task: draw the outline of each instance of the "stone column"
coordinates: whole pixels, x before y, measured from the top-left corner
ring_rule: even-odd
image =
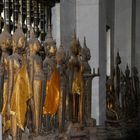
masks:
[[[54,39],[56,39],[57,47],[61,46],[60,45],[61,40],[60,37],[61,37],[60,34],[60,3],[56,3],[54,7],[52,9],[52,34]]]
[[[102,124],[104,124],[105,119],[106,101],[106,94],[105,90],[106,90],[105,86],[106,78],[106,19],[105,2],[107,1],[101,0],[77,0],[76,3],[76,27],[77,35],[79,38],[81,43],[83,43],[84,36],[86,37],[87,41],[87,45],[89,48],[91,52],[91,59],[90,63],[91,67],[100,68],[100,77],[98,78],[94,78],[92,84],[92,117],[96,119],[97,123],[97,125]]]
[[[63,45],[65,49],[67,49],[71,46],[70,45],[74,31],[75,28],[76,30],[76,0],[61,0],[60,3],[60,16],[61,14],[60,19],[60,33]]]
[[[135,64],[138,69],[139,73],[139,78],[140,76],[140,18],[139,14],[140,10],[140,1],[138,0],[136,0],[136,24],[134,25],[135,27],[135,46],[133,46],[135,53],[134,57],[135,55]]]
[[[122,59],[121,69],[122,68],[124,70],[127,64],[131,67],[132,63],[132,0],[115,0],[115,16],[114,33],[114,56],[115,58],[118,50]]]

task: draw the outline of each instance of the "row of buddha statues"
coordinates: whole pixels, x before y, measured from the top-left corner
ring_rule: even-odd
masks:
[[[63,132],[65,129],[65,125],[67,121],[77,122],[83,125],[87,124],[91,117],[91,84],[92,78],[99,75],[98,73],[91,73],[91,69],[88,62],[91,56],[89,50],[86,45],[86,39],[84,39],[84,44],[82,48],[79,41],[77,38],[75,32],[73,37],[72,42],[68,51],[65,51],[64,47],[61,44],[57,49],[56,43],[52,36],[50,24],[48,27],[48,31],[47,36],[43,45],[40,42],[36,37],[33,28],[31,28],[30,33],[30,38],[27,40],[24,34],[20,25],[18,27],[12,35],[7,31],[6,25],[3,31],[0,35],[0,51],[1,49],[0,58],[0,106],[2,117],[3,130],[3,134],[4,140],[11,135],[13,140],[20,140],[23,132],[28,128],[29,132],[35,136],[51,131],[59,130],[59,132]],[[41,53],[42,47],[44,51],[45,57],[42,57]]]
[[[132,68],[132,72],[127,64],[125,71],[123,72],[120,67],[121,62],[121,58],[118,51],[116,58],[116,63],[113,71],[113,75],[111,77],[107,77],[106,88],[106,112],[107,120],[111,121],[130,120],[138,116],[140,101],[139,103],[140,95],[140,89],[139,82],[138,71],[136,67],[135,66]]]

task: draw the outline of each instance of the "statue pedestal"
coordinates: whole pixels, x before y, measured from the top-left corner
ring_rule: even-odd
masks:
[[[86,120],[86,126],[89,127],[95,127],[96,125],[96,120],[94,118],[90,118]]]
[[[68,134],[67,132],[68,139],[73,140],[80,140],[78,139],[83,140],[88,140],[90,136],[89,135],[89,131],[83,127],[84,126],[78,123],[72,123],[74,124],[69,124],[68,129]]]

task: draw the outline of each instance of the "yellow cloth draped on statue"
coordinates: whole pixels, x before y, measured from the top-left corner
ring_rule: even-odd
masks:
[[[75,76],[72,83],[72,94],[79,94],[80,95],[82,91],[83,81],[82,74],[82,70],[80,69]]]
[[[11,100],[11,114],[14,115],[15,115],[17,122],[17,126],[23,130],[24,130],[25,119],[27,110],[27,102],[32,96],[32,92],[31,85],[29,80],[29,76],[28,75],[26,65],[23,65],[21,69],[19,71],[15,79],[15,82],[12,95]]]
[[[51,115],[51,116],[55,115],[58,109],[60,100],[60,77],[59,73],[57,69],[54,69],[54,70],[51,75],[50,79],[47,81],[46,90],[46,96],[43,109],[43,114],[46,115]]]
[[[4,118],[6,114],[7,104],[8,90],[8,80],[6,80],[5,82],[4,80],[3,93],[3,101],[2,114]]]
[[[6,80],[4,81],[3,92],[3,105],[2,109],[3,123],[5,129],[3,130],[6,131],[7,125],[10,125],[8,124],[7,124],[8,116],[7,118],[6,112],[7,106],[8,92],[8,80]],[[8,128],[9,128],[9,127],[8,126]]]

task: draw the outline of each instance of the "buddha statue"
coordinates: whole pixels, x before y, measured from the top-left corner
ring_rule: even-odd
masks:
[[[119,52],[117,52],[116,61],[115,72],[114,81],[115,85],[114,83],[115,93],[116,103],[118,110],[120,107],[120,101],[119,103],[120,95],[120,69],[119,65],[121,64],[121,58],[119,54]]]
[[[29,42],[29,49],[30,55],[28,59],[29,61],[28,65],[29,63],[28,69],[29,67],[29,73],[30,81],[33,93],[33,96],[31,100],[31,107],[33,119],[33,130],[35,134],[35,136],[39,135],[39,133],[41,129],[41,124],[42,108],[42,104],[41,106],[42,100],[42,90],[43,74],[43,65],[41,57],[38,54],[38,53],[40,49],[40,43],[37,38],[36,39],[35,36],[31,38]]]
[[[85,102],[85,119],[87,122],[89,118],[90,120],[91,116],[91,94],[92,90],[91,92],[92,84],[92,77],[86,77],[84,78],[85,82],[84,86],[85,100],[84,98]],[[91,75],[91,68],[88,61],[90,60],[91,56],[91,54],[89,48],[88,48],[86,43],[86,39],[84,36],[84,41],[83,48],[81,50],[81,60],[83,67],[83,74],[86,75]]]
[[[65,83],[67,83],[66,68],[66,54],[62,45],[61,44],[56,53],[56,55],[57,69],[59,73],[60,77],[60,100],[58,112],[58,120],[59,128],[59,132],[62,132],[64,130],[66,115],[66,97],[67,91],[66,93],[67,88],[67,84]]]
[[[58,109],[59,104],[60,86],[60,76],[56,67],[57,66],[56,61],[56,51],[57,51],[56,47],[56,43],[52,36],[51,30],[51,26],[49,24],[48,28],[48,32],[47,37],[44,44],[46,56],[43,62],[43,69],[45,74],[44,85],[44,91],[43,89],[44,97],[44,103],[43,108],[44,122],[44,126],[48,129],[46,130],[51,130],[56,128],[56,116]],[[46,123],[45,121],[46,119]]]
[[[6,112],[7,106],[8,90],[8,64],[9,56],[8,49],[12,48],[11,47],[11,41],[12,37],[11,36],[7,30],[6,27],[5,27],[3,32],[1,33],[0,38],[0,44],[2,52],[1,58],[0,61],[0,78],[1,76],[0,80],[1,94],[0,92],[2,98],[1,99],[1,111],[3,118],[3,131],[5,134],[6,136],[6,123],[7,117]]]
[[[82,112],[83,108],[82,101],[83,100],[81,95],[83,94],[83,80],[82,76],[83,68],[80,57],[80,49],[79,51],[80,46],[79,42],[76,38],[76,34],[74,34],[73,40],[71,45],[70,50],[71,55],[69,61],[68,67],[69,71],[69,85],[70,93],[69,97],[70,108],[72,108],[72,113],[69,115],[72,115],[72,119],[75,123],[75,121],[82,122],[83,120],[83,114],[82,116],[83,110]]]
[[[29,78],[27,70],[26,61],[21,53],[25,46],[26,39],[22,30],[20,26],[18,26],[18,27],[13,35],[12,40],[13,54],[9,57],[8,74],[9,72],[8,78],[9,82],[8,89],[8,100],[7,111],[7,115],[10,116],[10,121],[7,122],[7,127],[11,129],[12,136],[13,140],[20,140],[22,135],[22,131],[24,131],[24,130],[26,119],[27,105],[28,99],[29,101],[32,96],[31,85],[30,86]]]

